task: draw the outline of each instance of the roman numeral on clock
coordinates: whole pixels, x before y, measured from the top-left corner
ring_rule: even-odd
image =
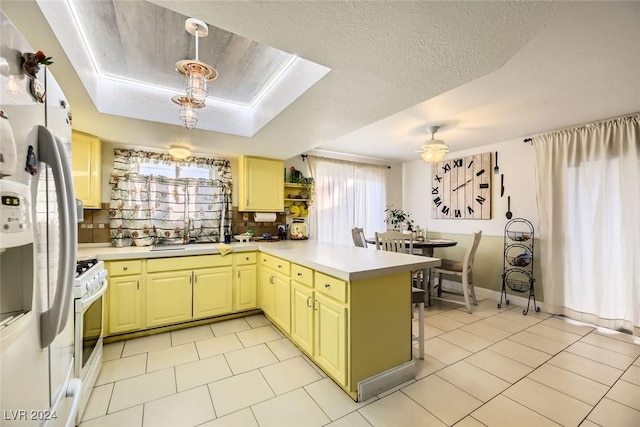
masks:
[[[453,167],[462,167],[463,165],[463,159],[457,159],[453,160]]]
[[[472,207],[470,206],[467,207],[468,211],[468,212],[470,215],[474,213],[474,211]]]
[[[443,206],[442,210],[441,211],[444,215],[448,215],[450,210],[450,208],[446,206]]]
[[[440,197],[438,197],[433,200],[433,201],[436,206],[437,207],[439,207],[442,203],[442,199],[441,201]]]
[[[432,195],[435,195],[439,193],[439,187],[433,187],[432,190]]]
[[[454,215],[456,218],[460,218],[462,216],[461,211],[462,210],[457,209],[454,211]]]
[[[443,169],[445,173],[450,171],[451,169],[451,167],[448,163],[443,166]]]
[[[487,200],[485,198],[481,196],[477,196],[475,200],[481,205]]]

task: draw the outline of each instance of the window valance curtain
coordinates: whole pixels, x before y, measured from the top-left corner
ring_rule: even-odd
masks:
[[[176,162],[170,155],[132,150],[114,149],[114,170],[111,178],[112,188],[110,206],[110,232],[112,245],[117,247],[132,246],[147,246],[153,244],[157,238],[180,240],[187,236],[197,241],[220,242],[223,235],[231,229],[231,177],[229,160],[224,160],[190,157],[186,161]],[[207,166],[212,169],[214,179],[172,178],[137,174],[137,165],[143,162],[161,162],[183,166]]]
[[[535,157],[537,194],[542,247],[541,254],[545,310],[611,328],[640,332],[640,196],[640,114],[592,124],[582,127],[555,132],[533,138]]]

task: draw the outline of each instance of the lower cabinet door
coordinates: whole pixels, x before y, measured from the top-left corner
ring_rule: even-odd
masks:
[[[291,296],[290,279],[278,276],[275,276],[275,307],[274,320],[282,330],[288,334],[290,334],[291,317]]]
[[[151,327],[165,325],[190,320],[192,317],[192,294],[191,271],[178,271],[174,272],[151,273],[147,274],[146,291],[146,326]]]
[[[316,299],[314,309],[315,316],[314,353],[314,360],[328,373],[341,383],[346,384],[347,377],[346,356],[346,331],[347,307],[337,303],[317,292],[316,291],[315,296]]]
[[[125,276],[113,277],[109,279],[108,298],[107,296],[108,323],[106,332],[108,335],[137,330],[143,327],[142,323],[142,319],[141,279],[141,275]]]
[[[313,304],[313,291],[307,287],[292,282],[292,298],[291,305],[292,309],[291,316],[291,336],[295,343],[309,354],[313,354],[314,315]]]
[[[257,268],[255,264],[251,265],[236,266],[236,273],[234,291],[234,310],[238,311],[242,310],[253,309],[257,307],[257,289],[256,272]]]
[[[232,267],[223,267],[194,270],[193,299],[193,318],[196,319],[231,313],[233,310],[233,288]]]
[[[273,317],[275,314],[275,277],[273,273],[268,270],[264,269],[261,273],[261,279],[260,283],[261,289],[261,303],[260,301],[261,308],[265,313]]]

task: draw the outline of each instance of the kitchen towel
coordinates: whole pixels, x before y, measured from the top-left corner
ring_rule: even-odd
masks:
[[[254,216],[254,221],[257,222],[275,222],[276,220],[276,213],[255,213]]]
[[[229,253],[232,252],[233,248],[232,246],[225,244],[220,244],[216,245],[216,247],[219,251],[222,257]]]

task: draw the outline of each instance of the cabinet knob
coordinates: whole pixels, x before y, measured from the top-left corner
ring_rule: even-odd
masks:
[[[278,268],[282,268],[282,265],[278,265]]]
[[[300,272],[296,274],[300,277],[302,276],[302,273],[301,274]]]
[[[249,257],[244,258],[247,260],[245,261],[249,261]]]
[[[127,271],[128,270],[128,266],[124,266],[123,269],[123,271]]]
[[[324,286],[326,287],[324,288],[330,288],[330,284],[328,283],[327,282]]]

